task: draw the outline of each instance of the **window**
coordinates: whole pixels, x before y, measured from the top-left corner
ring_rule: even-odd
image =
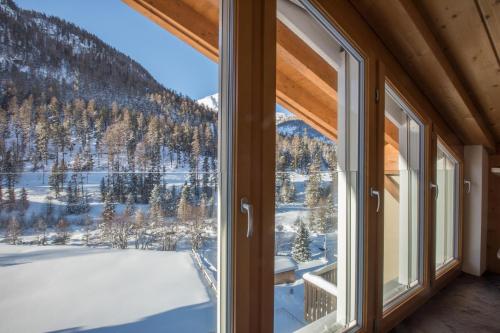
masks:
[[[458,198],[457,192],[458,172],[458,163],[444,145],[441,140],[438,140],[436,162],[436,201],[435,234],[436,244],[435,251],[435,257],[436,271],[442,268],[456,257],[458,232],[457,223],[457,210],[458,206],[457,202]]]
[[[358,297],[361,293],[359,286],[361,271],[362,253],[359,249],[361,232],[362,210],[361,196],[363,139],[362,85],[363,79],[363,63],[360,57],[308,1],[278,0],[277,38],[276,179],[276,198],[274,332],[301,332],[305,330],[323,330],[336,331],[359,323]]]
[[[384,254],[383,277],[383,300],[384,306],[390,305],[400,296],[419,283],[421,271],[422,246],[421,245],[422,211],[423,155],[423,125],[389,86],[386,86],[385,103],[385,118],[384,179]]]
[[[218,238],[218,182],[219,166],[218,59],[205,57],[217,53],[219,10],[216,0],[203,5],[205,25],[198,32],[214,40],[209,51],[200,50],[199,44],[177,37],[184,18],[197,14],[176,6],[169,8],[170,22],[178,20],[172,35],[121,1],[41,1],[7,0],[0,3],[0,332],[104,331],[118,332],[217,332],[217,252],[224,240]],[[136,8],[142,1],[124,1]],[[169,6],[172,1],[158,1],[159,5]]]

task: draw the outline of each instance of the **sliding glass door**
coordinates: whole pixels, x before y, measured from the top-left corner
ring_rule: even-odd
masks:
[[[384,229],[383,242],[384,246],[383,255],[383,303],[385,307],[398,302],[401,296],[420,283],[422,271],[422,232],[423,210],[422,190],[423,178],[423,125],[391,87],[386,85],[385,99],[384,164]]]

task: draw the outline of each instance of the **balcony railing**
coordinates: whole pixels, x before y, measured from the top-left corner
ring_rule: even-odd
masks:
[[[311,322],[319,319],[336,310],[337,296],[337,270],[336,263],[330,264],[312,272],[304,274],[303,278],[304,282],[304,317],[306,321]]]

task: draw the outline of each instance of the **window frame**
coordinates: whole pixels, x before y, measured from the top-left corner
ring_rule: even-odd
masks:
[[[436,200],[433,200],[432,221],[432,230],[433,234],[432,241],[432,246],[433,252],[431,253],[432,271],[433,274],[432,285],[436,285],[444,283],[449,275],[460,268],[462,260],[462,231],[463,225],[462,221],[463,215],[463,158],[457,153],[455,149],[447,143],[445,139],[438,134],[434,134],[435,138],[433,144],[435,150],[432,161],[434,177],[433,183],[436,183],[437,179],[436,169],[437,163],[437,150],[439,145],[441,145],[448,157],[452,159],[456,166],[454,180],[455,190],[453,194],[454,210],[453,208],[454,218],[454,253],[452,258],[442,265],[437,267],[435,262],[436,250],[436,228],[437,224],[436,217]]]
[[[425,198],[426,182],[425,178],[426,174],[426,152],[429,150],[425,140],[427,129],[423,119],[420,116],[397,89],[387,76],[385,80],[384,90],[401,108],[405,115],[418,124],[419,128],[419,148],[418,155],[419,161],[418,182],[418,209],[417,228],[418,232],[417,265],[417,278],[416,283],[412,285],[407,289],[392,297],[386,302],[382,301],[382,316],[386,317],[425,288],[425,231],[426,209],[426,202]],[[385,100],[382,106],[384,113],[381,117],[385,117]],[[382,257],[381,271],[384,271],[384,261]],[[382,233],[381,242],[383,243],[384,236]],[[381,222],[385,221],[382,213]],[[382,130],[382,135],[386,130]],[[383,280],[381,288],[383,289]],[[383,190],[386,187],[382,186]]]
[[[356,222],[350,221],[350,227],[356,223],[356,242],[355,246],[356,250],[356,258],[349,256],[349,261],[351,265],[355,259],[355,297],[354,301],[356,310],[355,323],[349,323],[343,331],[355,332],[364,328],[366,315],[364,299],[365,301],[366,267],[365,244],[367,202],[365,193],[367,193],[365,160],[367,155],[367,122],[368,98],[365,92],[368,85],[367,75],[366,71],[368,60],[367,56],[353,43],[338,25],[320,5],[314,0],[297,0],[302,5],[303,5],[308,14],[338,43],[344,48],[349,56],[359,63],[358,103],[357,146],[357,162],[356,197]],[[272,194],[276,193],[273,189]],[[353,277],[349,279],[352,281]]]

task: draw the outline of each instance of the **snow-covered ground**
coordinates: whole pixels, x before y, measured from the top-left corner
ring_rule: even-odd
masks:
[[[189,252],[170,252],[89,248],[76,246],[17,246],[0,244],[0,332],[186,332],[215,332],[215,304],[203,279],[196,267]]]

